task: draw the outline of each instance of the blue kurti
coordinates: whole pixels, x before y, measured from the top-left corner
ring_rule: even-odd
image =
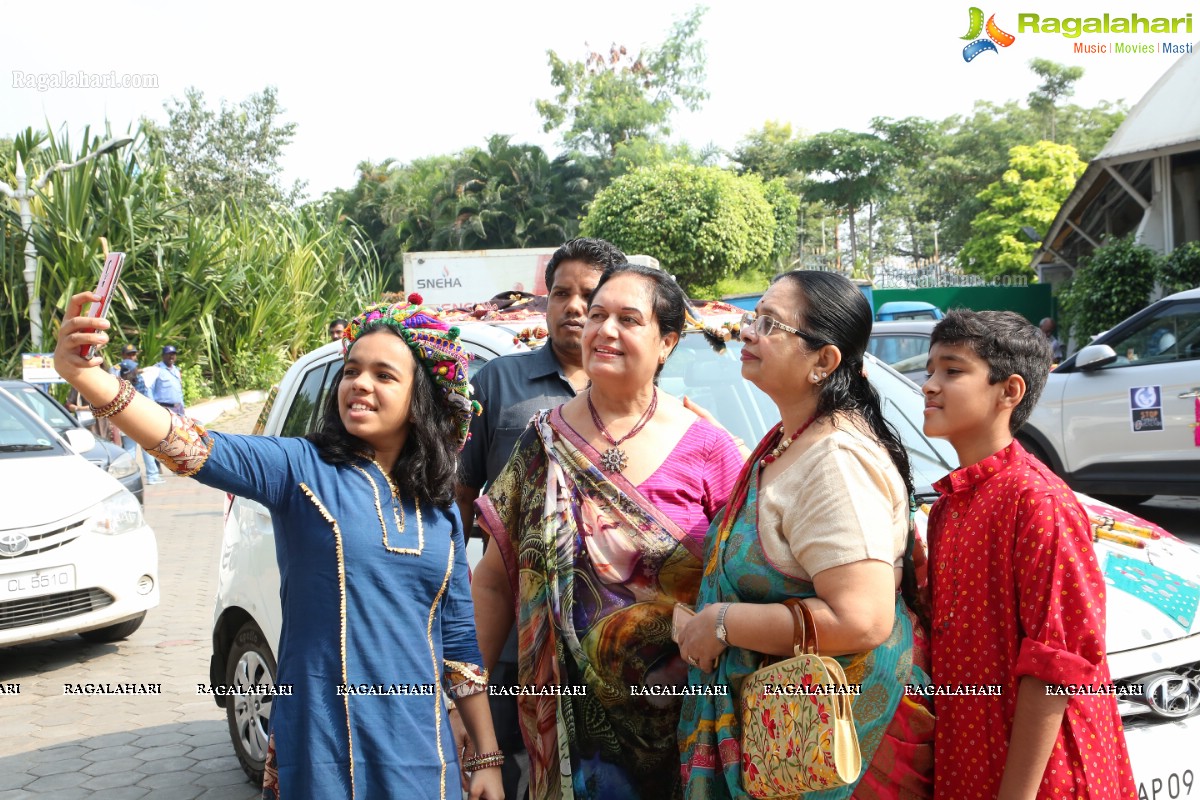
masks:
[[[213,434],[211,455],[194,477],[203,483],[260,502],[271,510],[281,579],[282,628],[279,645],[277,685],[292,685],[293,695],[274,698],[271,720],[281,799],[303,798],[435,798],[458,797],[459,775],[451,731],[440,695],[447,661],[480,664],[469,584],[464,537],[457,508],[421,507],[420,513],[409,496],[394,510],[388,484],[379,468],[366,459],[353,466],[333,466],[321,460],[316,447],[304,439]],[[346,685],[365,691],[419,693],[345,693]]]

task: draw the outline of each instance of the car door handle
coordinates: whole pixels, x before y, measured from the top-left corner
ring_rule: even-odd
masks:
[[[1187,392],[1182,393],[1177,396],[1181,399],[1192,398],[1200,397],[1200,387],[1196,387]]]

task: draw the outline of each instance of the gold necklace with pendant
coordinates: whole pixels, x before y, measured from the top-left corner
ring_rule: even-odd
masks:
[[[390,552],[408,555],[419,555],[423,552],[424,539],[423,520],[419,501],[414,497],[414,504],[417,527],[417,546],[413,548],[394,547],[390,545],[385,521],[383,515],[379,489],[377,484],[367,471],[358,466],[354,466],[370,483],[373,491],[376,510],[382,533],[384,547]],[[399,535],[404,533],[406,525],[405,514],[398,490],[387,471],[372,458],[372,463],[382,474],[390,491],[392,506],[392,514]]]

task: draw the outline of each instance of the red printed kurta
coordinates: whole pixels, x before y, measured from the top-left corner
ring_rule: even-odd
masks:
[[[1066,484],[1015,442],[981,462],[957,470],[934,485],[941,495],[929,515],[930,573],[933,590],[933,682],[940,686],[1001,685],[1000,696],[937,696],[934,797],[943,800],[991,799],[997,797],[1006,761],[1021,677],[1032,676],[1050,684],[1106,686],[1110,683],[1105,644],[1105,585],[1092,543],[1088,517]],[[1137,796],[1114,695],[1072,696],[1038,791],[1038,798],[1112,800]]]

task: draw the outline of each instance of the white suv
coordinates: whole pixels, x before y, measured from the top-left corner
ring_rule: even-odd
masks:
[[[1066,360],[1050,374],[1042,397],[1017,438],[1077,490],[1099,495],[1120,495],[1125,504],[1135,503],[1157,494],[1200,496],[1200,294],[1199,288],[1167,296],[1107,331]]]

